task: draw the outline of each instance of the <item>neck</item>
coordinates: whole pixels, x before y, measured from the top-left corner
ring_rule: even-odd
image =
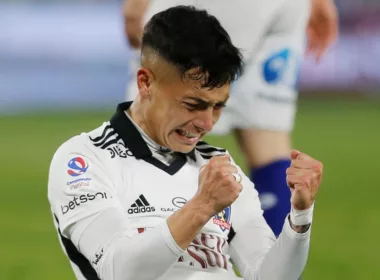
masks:
[[[161,145],[155,135],[149,127],[149,125],[146,121],[144,113],[145,109],[144,105],[142,104],[141,104],[140,100],[136,99],[131,105],[127,112],[134,122],[143,130],[146,135],[156,143],[160,145]]]

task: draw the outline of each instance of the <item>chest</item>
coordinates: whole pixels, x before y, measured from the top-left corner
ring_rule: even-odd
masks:
[[[142,161],[137,161],[132,165],[125,166],[123,170],[123,180],[119,195],[120,200],[131,223],[136,228],[146,228],[153,227],[180,209],[194,197],[198,190],[198,186],[199,164],[186,164],[175,174],[171,175],[149,163]],[[201,232],[205,234],[214,234],[223,238],[227,238],[232,223],[231,218],[232,207],[227,207],[226,209],[212,217],[204,227]]]
[[[122,182],[118,190],[118,196],[127,215],[133,234],[140,234],[164,222],[169,216],[178,211],[185,205],[190,202],[198,190],[198,182],[199,168],[204,164],[203,162],[193,163],[187,163],[175,173],[171,174],[151,163],[140,160],[135,162],[122,168]],[[228,246],[228,236],[232,222],[231,217],[232,207],[230,206],[215,215],[207,222],[175,264],[175,267],[193,271],[195,270],[213,272],[217,273],[231,270],[231,265],[229,261]]]

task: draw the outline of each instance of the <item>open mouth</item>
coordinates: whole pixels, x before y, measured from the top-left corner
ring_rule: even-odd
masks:
[[[192,133],[182,129],[176,129],[175,131],[177,135],[178,135],[181,140],[189,144],[193,144],[199,141],[199,140],[201,136],[199,133]]]
[[[187,131],[181,129],[177,129],[176,132],[180,135],[182,136],[190,139],[195,138],[199,136],[199,134],[191,133]]]

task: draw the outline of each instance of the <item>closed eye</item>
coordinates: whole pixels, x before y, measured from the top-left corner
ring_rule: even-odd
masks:
[[[208,103],[210,102],[198,101],[200,102],[193,103],[187,102],[183,102],[183,103],[187,110],[192,111],[202,111],[206,110],[210,107],[211,107],[215,110],[220,110],[225,107],[226,107],[226,101],[215,103],[217,104]]]
[[[206,103],[198,103],[192,104],[194,103],[183,102],[186,108],[190,111],[194,111],[199,110],[199,111],[208,110],[206,109],[210,106]]]
[[[219,110],[224,108],[225,106],[226,108],[226,104],[224,103],[218,103],[214,105],[214,109]]]

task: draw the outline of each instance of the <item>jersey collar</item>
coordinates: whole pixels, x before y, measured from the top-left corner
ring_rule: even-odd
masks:
[[[115,131],[122,139],[126,147],[132,152],[136,159],[142,159],[162,169],[172,175],[178,171],[187,161],[186,156],[190,157],[192,160],[196,161],[195,153],[195,149],[190,152],[186,154],[181,153],[177,152],[177,158],[168,166],[167,166],[152,156],[152,153],[147,144],[138,130],[128,117],[123,113],[131,106],[132,102],[123,102],[125,103],[120,103],[117,107],[116,113],[113,116],[110,121],[111,125]]]

